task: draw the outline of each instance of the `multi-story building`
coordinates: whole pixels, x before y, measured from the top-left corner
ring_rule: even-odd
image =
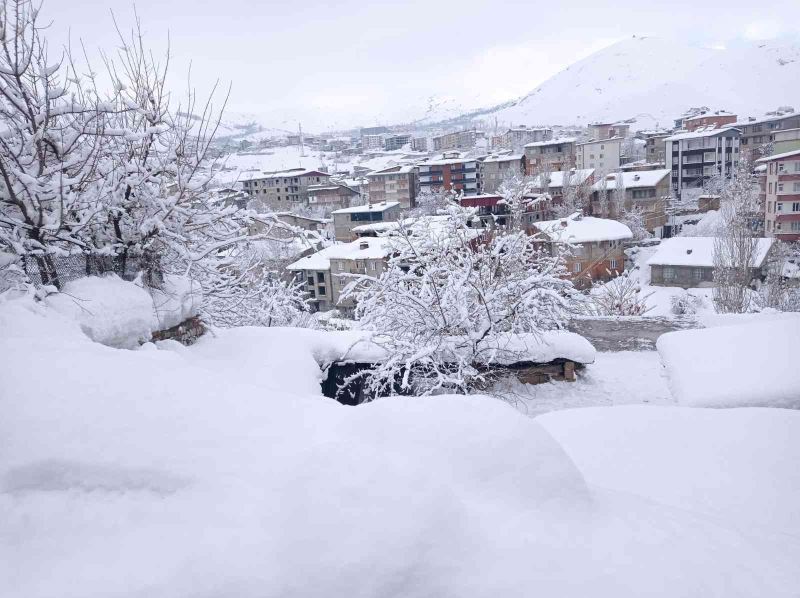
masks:
[[[398,202],[403,210],[415,207],[418,183],[416,167],[409,165],[397,165],[368,174],[367,178],[369,182],[369,200],[374,203],[387,202]]]
[[[576,164],[578,169],[595,169],[599,177],[609,172],[617,171],[620,166],[621,151],[623,138],[619,137],[613,137],[606,139],[589,140],[585,142],[576,144]]]
[[[479,160],[477,164],[479,172],[480,185],[483,193],[492,193],[496,192],[503,182],[514,173],[520,176],[524,175],[525,169],[525,157],[521,154],[511,154],[507,155],[491,155]]]
[[[337,241],[348,242],[357,236],[351,231],[355,227],[364,224],[397,221],[403,212],[399,202],[378,202],[337,210],[332,213],[334,228],[334,234]]]
[[[591,286],[594,281],[608,279],[624,271],[625,267],[625,257],[623,243],[633,237],[632,233],[626,225],[618,221],[584,216],[577,213],[565,218],[533,223],[534,230],[538,233],[552,246],[571,244],[571,252],[565,261],[570,278],[578,288]]]
[[[759,119],[751,118],[746,121],[738,122],[734,126],[741,131],[741,150],[744,158],[754,161],[762,157],[772,141],[772,136],[774,132],[800,128],[800,113],[775,114]]]
[[[788,152],[759,159],[757,163],[767,165],[766,176],[765,211],[764,219],[766,236],[792,242],[800,240],[800,149]]]
[[[418,163],[418,170],[419,186],[420,192],[429,191],[436,193],[446,191],[451,191],[466,195],[477,195],[480,191],[477,168],[477,160],[472,158],[461,158],[458,152],[444,153],[441,159]]]
[[[692,132],[680,132],[665,139],[665,152],[667,159],[667,166],[671,168],[671,187],[673,197],[683,200],[692,199],[701,194],[704,186],[711,178],[717,175],[727,178],[732,178],[739,161],[739,143],[740,131],[735,127],[719,129],[715,128],[702,129]]]
[[[330,183],[330,175],[324,172],[302,168],[297,168],[284,171],[265,173],[263,175],[242,180],[242,189],[263,206],[277,211],[289,209],[295,206],[303,206],[308,204],[308,187],[316,185],[326,185]]]
[[[478,138],[478,134],[476,130],[467,130],[448,133],[438,136],[432,137],[433,145],[433,150],[437,152],[458,149],[470,149],[474,147]]]
[[[566,171],[555,171],[548,173],[537,175],[532,181],[532,187],[539,193],[549,195],[553,205],[559,205],[563,203],[564,189],[565,184],[572,189],[576,197],[589,199],[591,194],[591,188],[595,181],[595,173],[594,169],[585,169],[579,170],[574,168]]]
[[[396,150],[401,149],[406,145],[410,144],[411,140],[411,135],[407,134],[396,134],[385,137],[384,142],[384,149],[388,151]]]
[[[302,258],[288,265],[286,269],[294,275],[296,281],[301,284],[315,310],[324,311],[338,307],[347,310],[354,308],[354,301],[341,298],[342,290],[352,279],[346,275],[357,274],[378,277],[384,269],[387,257],[390,253],[389,239],[382,237],[364,237],[347,243],[338,243]]]
[[[623,210],[640,210],[644,219],[644,226],[648,231],[658,233],[667,222],[666,205],[670,197],[670,169],[624,172],[609,174],[592,185],[591,214],[598,217],[617,219],[623,216]]]
[[[376,126],[374,127],[366,127],[360,129],[360,137],[367,135],[384,135],[389,134],[389,129],[384,126]]]
[[[668,131],[641,131],[640,136],[645,140],[645,159],[648,164],[661,164],[666,165],[665,144],[665,140],[673,134]]]
[[[589,136],[598,140],[609,139],[615,137],[620,137],[624,138],[628,136],[630,131],[630,125],[626,123],[593,123],[588,126]]]
[[[771,134],[771,145],[772,153],[776,154],[785,153],[796,149],[800,149],[800,128],[779,130]]]
[[[428,151],[428,146],[429,146],[427,137],[414,137],[411,141],[411,149],[414,151]]]
[[[526,168],[528,174],[537,174],[544,169],[555,171],[568,170],[575,167],[576,149],[576,138],[560,138],[551,140],[526,144],[525,149]]]
[[[701,128],[714,127],[719,128],[736,123],[737,119],[736,115],[722,110],[712,112],[710,111],[704,111],[689,117],[683,118],[683,128],[688,131],[693,132]]]
[[[386,136],[382,134],[367,134],[361,136],[362,149],[365,151],[376,150],[380,150],[384,148],[384,140]]]
[[[526,144],[535,142],[546,141],[552,139],[553,133],[552,129],[544,127],[528,127],[524,125],[511,128],[494,140],[498,143],[492,147],[504,148],[516,152],[521,152]]]

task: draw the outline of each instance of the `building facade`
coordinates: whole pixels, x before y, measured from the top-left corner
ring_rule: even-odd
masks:
[[[290,209],[295,206],[303,206],[308,205],[308,190],[310,186],[328,185],[330,181],[330,175],[321,171],[298,168],[285,171],[266,173],[262,176],[242,180],[242,186],[244,191],[260,204],[276,211]]]
[[[457,153],[445,153],[442,159],[418,163],[419,192],[428,191],[436,193],[451,191],[465,195],[475,195],[480,194],[477,159],[456,157]]]
[[[510,128],[504,133],[496,138],[496,147],[510,150],[516,152],[522,152],[526,144],[531,143],[545,141],[552,139],[553,133],[552,129],[544,127],[529,127],[522,125],[522,126]]]
[[[598,139],[576,144],[576,165],[578,169],[594,169],[599,177],[611,172],[618,170],[620,166],[620,162],[622,143],[623,139],[619,136],[606,139]]]
[[[388,136],[384,140],[384,147],[387,151],[398,150],[411,143],[411,135],[407,134],[397,134]]]
[[[764,210],[764,223],[766,236],[789,242],[800,241],[800,150],[778,154],[758,160],[759,164],[767,165],[766,171]]]
[[[773,140],[772,135],[778,131],[800,128],[800,113],[793,113],[771,115],[760,119],[751,118],[746,121],[736,123],[735,127],[741,131],[741,138],[740,142],[742,155],[749,160],[754,161],[764,156]]]
[[[318,208],[327,213],[331,211],[348,207],[354,202],[358,201],[360,195],[359,191],[348,186],[340,183],[331,182],[331,183],[320,185],[313,185],[308,187],[308,206],[314,208]]]
[[[721,128],[728,125],[732,125],[737,122],[737,116],[723,110],[711,112],[701,112],[695,115],[683,119],[683,128],[691,132],[697,131],[698,129],[710,127]]]
[[[400,204],[402,209],[406,210],[415,207],[418,183],[416,167],[409,165],[398,165],[368,174],[367,178],[369,182],[369,200],[374,203],[389,202],[396,202]]]
[[[671,190],[673,197],[683,200],[693,198],[701,194],[704,186],[713,176],[720,176],[727,179],[732,177],[740,159],[739,130],[735,128],[713,128],[679,133],[665,139],[665,153],[668,162],[667,166],[671,168]]]
[[[506,179],[514,174],[521,176],[525,174],[525,158],[523,154],[512,154],[508,155],[491,155],[477,162],[480,184],[483,193],[495,193]]]
[[[530,143],[525,145],[525,154],[527,174],[536,174],[543,169],[554,171],[568,170],[576,166],[576,138],[561,138],[547,141]]]
[[[443,151],[459,149],[470,149],[474,147],[478,138],[478,134],[476,130],[467,130],[448,133],[438,136],[432,137],[433,147],[433,151]]]
[[[667,222],[666,206],[670,196],[670,169],[659,170],[622,172],[607,175],[602,179],[595,182],[592,188],[590,211],[593,216],[616,219],[622,218],[625,211],[638,210],[644,219],[644,228],[660,237],[660,230]]]
[[[367,204],[343,209],[332,212],[335,239],[340,242],[349,242],[356,237],[352,230],[356,226],[370,223],[389,222],[397,221],[403,213],[399,202],[381,202]]]

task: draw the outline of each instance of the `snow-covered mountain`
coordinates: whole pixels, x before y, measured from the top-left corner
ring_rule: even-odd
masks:
[[[530,93],[518,100],[489,109],[473,111],[460,119],[497,121],[502,124],[586,124],[593,121],[636,119],[640,126],[668,125],[690,107],[701,106],[731,111],[743,117],[760,115],[780,105],[793,105],[800,110],[800,39],[782,39],[760,42],[739,42],[724,49],[710,49],[672,40],[644,37],[634,37],[617,43],[575,63],[538,86]],[[433,115],[429,113],[425,120],[430,123]]]

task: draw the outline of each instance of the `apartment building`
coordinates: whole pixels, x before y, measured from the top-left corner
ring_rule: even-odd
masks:
[[[346,275],[358,274],[378,277],[385,268],[386,259],[390,253],[389,239],[383,237],[363,237],[351,242],[335,244],[289,264],[286,269],[291,273],[306,293],[314,310],[325,311],[335,308],[349,310],[355,307],[353,300],[343,300],[341,296],[344,288],[352,279]]]
[[[470,149],[474,147],[478,138],[478,134],[476,130],[467,130],[448,133],[438,136],[432,137],[433,146],[433,150],[437,152],[450,150],[463,149]]]
[[[665,152],[671,172],[671,189],[673,197],[683,200],[692,199],[702,193],[703,186],[713,176],[720,175],[726,178],[732,177],[738,164],[740,148],[739,144],[740,132],[737,128],[730,127],[721,129],[715,128],[699,129],[693,132],[680,132],[665,139]]]
[[[596,217],[618,219],[623,215],[622,210],[638,209],[642,212],[647,230],[656,233],[667,223],[666,206],[670,196],[670,168],[657,170],[624,172],[609,174],[593,184],[590,209],[592,215]]]
[[[554,171],[568,170],[575,167],[576,161],[576,138],[560,138],[546,141],[529,143],[525,145],[525,154],[527,174],[536,174],[544,168]]]
[[[800,149],[759,159],[756,163],[766,165],[765,224],[765,232],[766,236],[789,242],[800,241]]]
[[[621,163],[621,152],[623,137],[613,137],[606,139],[595,139],[585,142],[576,144],[576,165],[578,169],[594,169],[599,176],[618,170]]]
[[[330,175],[324,172],[302,168],[297,168],[284,171],[265,173],[261,176],[248,178],[241,181],[243,190],[263,206],[277,211],[288,209],[294,206],[308,205],[308,187],[318,185],[328,185],[330,181]]]
[[[777,154],[784,153],[798,149],[800,149],[800,128],[795,128],[793,129],[787,129],[773,132],[771,135],[771,145],[772,153]]]
[[[411,134],[396,134],[385,137],[384,142],[384,149],[388,151],[397,150],[401,149],[406,145],[410,144],[411,140]]]
[[[702,128],[714,127],[721,128],[725,126],[732,125],[737,122],[737,115],[722,110],[712,112],[710,111],[704,111],[692,116],[687,117],[683,119],[683,128],[690,132],[696,131]]]
[[[593,123],[588,126],[589,135],[591,138],[600,140],[605,139],[609,139],[615,137],[620,137],[624,138],[628,136],[630,132],[630,125],[626,123]]]
[[[462,158],[457,152],[443,154],[442,159],[418,163],[418,175],[420,192],[427,190],[436,193],[446,191],[451,191],[466,195],[477,195],[480,191],[478,173],[477,160],[473,158]]]
[[[363,151],[380,150],[384,149],[384,140],[387,136],[383,134],[366,134],[361,136],[362,149]]]
[[[412,209],[416,204],[418,181],[416,168],[412,165],[397,165],[368,174],[367,178],[369,182],[369,200],[374,203],[389,202],[398,202],[403,210]]]
[[[645,161],[650,164],[661,164],[666,165],[665,140],[673,134],[668,131],[644,131],[639,134],[645,140]]]
[[[545,193],[550,196],[554,205],[558,205],[563,202],[564,186],[566,185],[575,189],[577,196],[589,196],[591,192],[591,187],[595,181],[595,173],[594,169],[583,169],[579,170],[574,168],[566,171],[555,171],[548,173],[537,175],[532,181],[533,188],[540,193]]]
[[[308,194],[308,203],[309,207],[319,208],[323,210],[327,213],[333,210],[349,207],[351,203],[357,202],[360,195],[358,190],[344,184],[336,182],[332,182],[327,184],[309,186],[307,190]]]
[[[412,151],[428,151],[429,144],[427,137],[414,137],[411,141],[411,147]]]
[[[482,192],[485,193],[495,193],[506,179],[513,174],[521,176],[525,174],[525,158],[523,154],[509,154],[507,155],[491,155],[479,160],[477,163]]]
[[[402,213],[400,202],[380,202],[345,208],[332,212],[335,239],[340,242],[348,242],[355,238],[353,228],[363,224],[398,221]]]
[[[769,145],[775,132],[800,128],[800,113],[781,113],[770,115],[760,119],[750,118],[746,121],[738,122],[733,126],[741,131],[741,151],[744,158],[754,161],[763,157],[763,147]]]
[[[531,143],[545,141],[552,139],[553,133],[552,129],[544,127],[528,127],[522,124],[521,126],[510,128],[504,133],[496,137],[494,147],[506,149],[516,152],[522,152],[524,147],[527,143]]]

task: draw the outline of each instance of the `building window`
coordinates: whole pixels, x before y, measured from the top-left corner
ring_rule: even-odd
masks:
[[[800,202],[793,202],[792,205],[792,212],[800,212]]]
[[[610,269],[612,270],[616,270],[618,269],[617,260],[615,259],[610,259]]]
[[[778,174],[779,173],[784,172],[785,164],[781,162],[777,165]]]
[[[326,294],[326,287],[324,286],[320,286],[318,287],[319,293],[319,295],[322,296]]]
[[[780,193],[784,191],[784,184],[782,183],[778,183],[777,186],[777,192]]]
[[[777,212],[782,212],[783,210],[783,203],[781,202],[777,202]]]
[[[573,266],[573,271],[575,274],[579,274],[582,270],[582,267],[580,262],[576,262]]]
[[[664,267],[663,270],[663,277],[665,281],[673,281],[676,277],[676,273],[674,268],[672,267]]]
[[[701,281],[703,278],[703,269],[701,268],[694,268],[693,271],[693,277],[695,281]]]
[[[325,279],[324,272],[317,272],[317,281],[320,283],[324,283],[325,281]]]

